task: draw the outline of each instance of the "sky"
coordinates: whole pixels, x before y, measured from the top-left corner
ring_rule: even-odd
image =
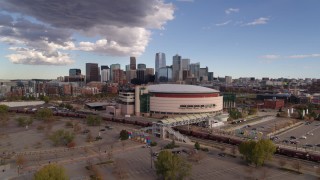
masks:
[[[85,63],[97,63],[101,66],[119,63],[122,69],[129,63],[129,56],[136,56],[138,63],[143,63],[150,67],[154,68],[155,54],[163,51],[166,55],[167,65],[171,65],[173,56],[177,54],[190,59],[192,63],[200,62],[201,67],[207,67],[213,72],[215,77],[231,76],[235,78],[243,77],[298,78],[320,78],[320,20],[320,1],[316,0],[301,1],[297,0],[197,0],[94,0],[79,0],[75,1],[53,0],[48,1],[38,0],[0,0],[0,79],[55,79],[60,76],[67,76],[70,68],[80,68],[85,75]]]

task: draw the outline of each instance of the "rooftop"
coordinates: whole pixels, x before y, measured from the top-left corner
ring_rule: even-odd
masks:
[[[217,93],[220,91],[217,91],[217,90],[204,87],[192,85],[173,84],[160,84],[158,85],[152,85],[148,86],[148,88],[149,92],[170,93]]]

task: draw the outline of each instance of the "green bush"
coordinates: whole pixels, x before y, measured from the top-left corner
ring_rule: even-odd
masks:
[[[166,149],[172,149],[180,146],[176,145],[174,140],[168,144],[163,148]]]
[[[52,142],[53,142],[54,146],[62,145],[66,145],[73,141],[74,137],[75,137],[74,134],[68,131],[60,130],[55,131],[49,138]]]
[[[196,148],[194,149],[200,150],[200,146],[199,142],[195,142],[194,147]]]
[[[99,126],[101,123],[101,117],[100,116],[90,115],[87,117],[87,125],[92,126]]]
[[[129,137],[129,135],[128,131],[124,130],[123,129],[120,133],[120,139],[123,140],[127,140]]]
[[[24,127],[33,123],[33,119],[32,118],[20,117],[15,120],[18,122],[18,126],[23,127]]]
[[[157,142],[152,141],[150,144],[150,146],[153,146],[151,147],[156,146],[157,146]]]

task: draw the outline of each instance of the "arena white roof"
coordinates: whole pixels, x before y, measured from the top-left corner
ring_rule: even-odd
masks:
[[[6,105],[10,107],[17,107],[30,106],[34,106],[41,105],[45,103],[44,101],[16,101],[14,102],[0,102],[0,104]]]
[[[212,89],[200,86],[191,85],[175,84],[161,84],[157,85],[149,85],[148,88],[149,92],[151,92],[156,93],[154,92],[163,93],[218,93],[219,91]]]

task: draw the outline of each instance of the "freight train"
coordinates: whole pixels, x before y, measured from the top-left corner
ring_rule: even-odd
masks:
[[[239,145],[243,142],[245,141],[243,140],[232,137],[223,136],[215,134],[212,134],[204,132],[197,132],[175,127],[174,129],[178,131],[182,134],[195,137],[198,138],[210,140],[222,143],[224,143],[238,146]],[[277,146],[276,150],[276,154],[292,157],[300,159],[307,160],[315,162],[320,162],[320,153],[303,151],[287,147],[283,147]]]
[[[183,129],[178,127],[174,127],[173,129],[180,132],[182,134],[195,137],[198,138],[210,140],[218,142],[223,143],[229,144],[237,146],[241,144],[244,140],[239,139],[232,137],[228,137],[215,134],[212,134],[204,132],[200,132]],[[320,153],[302,151],[284,147],[277,146],[276,150],[276,154],[284,155],[285,156],[297,158],[316,162],[320,162]],[[152,122],[141,121],[137,120],[131,120],[123,118],[107,117],[102,117],[102,119],[106,121],[110,121],[118,123],[129,124],[135,125],[143,127],[148,127],[152,126]],[[85,118],[89,115],[88,113],[72,112],[58,112],[56,111],[52,113],[55,116],[67,117],[80,118]],[[34,114],[37,112],[36,111],[20,109],[9,109],[9,112],[23,113],[30,114]]]

